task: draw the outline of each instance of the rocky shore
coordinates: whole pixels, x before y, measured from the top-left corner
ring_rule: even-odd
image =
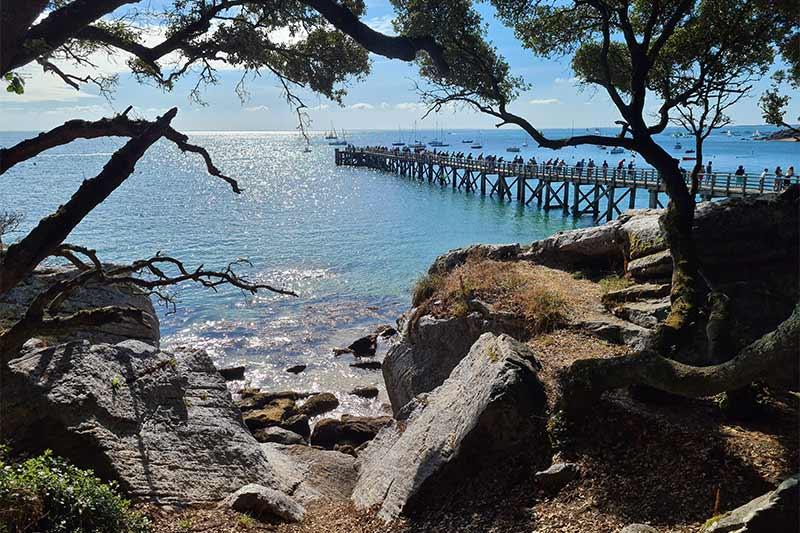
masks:
[[[608,393],[581,427],[562,424],[553,409],[557,372],[577,359],[622,355],[639,345],[668,313],[672,262],[659,223],[661,210],[636,210],[602,226],[560,233],[530,244],[478,245],[451,251],[435,260],[415,291],[413,306],[392,326],[384,326],[343,348],[355,362],[381,373],[391,405],[391,417],[329,416],[340,401],[331,393],[231,389],[206,352],[188,347],[160,350],[156,315],[148,299],[131,289],[86,289],[69,302],[75,308],[127,302],[153,317],[145,330],[126,323],[80,332],[71,338],[31,340],[3,374],[2,406],[3,434],[13,449],[33,453],[47,449],[116,482],[152,516],[158,531],[257,531],[658,531],[781,531],[798,523],[798,395],[771,395],[758,419],[729,421],[712,398],[663,404],[645,403],[625,390]],[[708,281],[731,298],[733,346],[743,346],[767,332],[789,314],[798,298],[798,201],[796,188],[781,196],[701,204],[695,219],[696,244]],[[0,321],[19,313],[32,294],[68,271],[42,270],[0,302]],[[359,387],[351,394],[372,399],[379,393],[375,387]],[[383,361],[374,359],[378,342],[390,346]],[[676,359],[693,364],[693,353],[675,354]],[[240,368],[222,373],[239,380]]]

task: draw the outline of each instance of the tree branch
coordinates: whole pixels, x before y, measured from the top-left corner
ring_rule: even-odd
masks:
[[[81,220],[98,205],[102,202],[133,173],[136,163],[150,146],[163,136],[171,121],[177,113],[177,108],[173,108],[147,127],[138,135],[134,137],[115,153],[100,173],[95,177],[84,181],[71,199],[54,213],[41,220],[22,240],[9,246],[0,263],[0,294],[4,294],[30,273],[46,257],[52,254]]]

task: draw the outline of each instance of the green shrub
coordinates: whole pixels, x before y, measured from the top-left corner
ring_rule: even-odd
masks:
[[[130,508],[130,502],[120,496],[116,484],[104,484],[89,470],[80,469],[46,451],[43,455],[15,464],[6,463],[0,456],[0,533],[20,533],[24,531],[43,531],[57,533],[143,533],[151,531],[149,521],[139,513]]]
[[[627,278],[622,277],[618,275],[611,275],[597,281],[605,293],[607,293],[625,289],[633,285],[635,283]]]

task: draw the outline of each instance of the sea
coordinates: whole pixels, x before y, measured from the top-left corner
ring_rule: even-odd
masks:
[[[200,156],[184,154],[165,140],[154,145],[139,162],[133,175],[73,231],[67,241],[95,248],[104,261],[124,263],[160,252],[182,259],[188,267],[223,268],[234,259],[248,259],[236,269],[245,278],[296,291],[297,297],[260,293],[254,296],[226,286],[214,291],[187,284],[173,289],[176,307],[158,305],[163,347],[186,345],[205,349],[220,367],[246,365],[246,384],[268,390],[333,391],[342,403],[335,413],[373,414],[387,409],[385,391],[375,400],[360,399],[347,393],[356,386],[383,384],[381,372],[351,368],[352,355],[335,356],[332,349],[344,347],[381,324],[390,324],[410,306],[410,288],[440,253],[472,243],[528,243],[559,231],[592,225],[592,218],[565,216],[560,210],[546,211],[430,185],[375,171],[334,166],[334,150],[321,132],[310,132],[310,153],[303,152],[307,142],[298,132],[188,132],[193,143],[205,146],[222,172],[236,178],[245,192],[236,196],[224,182],[209,175]],[[19,238],[44,216],[69,199],[83,179],[95,176],[125,139],[80,140],[48,151],[0,176],[0,210],[24,213],[21,230],[4,238],[6,243]],[[339,135],[354,145],[389,145],[399,139],[405,142],[440,140],[451,146],[437,149],[470,152],[467,140],[480,142],[483,148],[472,153],[506,155],[507,146],[518,146],[522,157],[534,156],[540,161],[556,157],[573,164],[581,158],[613,163],[632,154],[613,155],[597,147],[578,147],[555,151],[538,148],[518,130],[439,131],[351,131]],[[774,130],[765,126],[741,126],[710,136],[704,150],[716,169],[733,171],[741,164],[749,172],[800,165],[800,143],[754,141],[754,130],[766,134]],[[669,129],[657,139],[677,157],[691,147],[690,139],[677,137],[677,129]],[[0,146],[8,147],[36,132],[0,133]],[[298,376],[285,371],[298,363],[308,367]],[[548,135],[569,135],[573,130],[549,130]],[[604,135],[615,130],[600,128]]]

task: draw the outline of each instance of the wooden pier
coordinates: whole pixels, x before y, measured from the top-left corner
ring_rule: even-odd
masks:
[[[496,162],[429,152],[412,153],[407,151],[349,148],[335,151],[336,166],[366,167],[458,190],[497,197],[502,200],[513,201],[528,205],[535,200],[536,205],[546,210],[557,209],[574,216],[592,215],[596,219],[610,220],[625,209],[635,208],[638,193],[647,194],[649,208],[663,207],[659,194],[666,191],[656,170],[618,168],[533,165],[526,163]],[[775,192],[775,178],[750,175],[737,176],[733,173],[715,172],[709,175],[704,174],[698,192],[701,200],[725,197],[742,197]]]

